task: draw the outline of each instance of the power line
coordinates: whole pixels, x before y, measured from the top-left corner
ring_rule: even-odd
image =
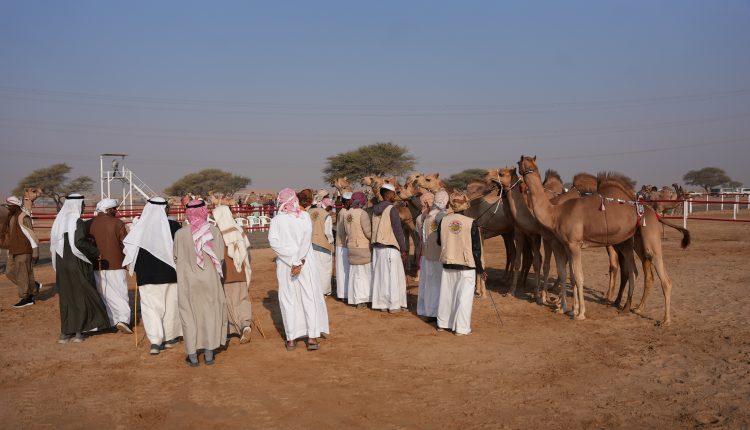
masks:
[[[353,136],[358,137],[377,136],[373,140],[394,140],[389,138],[383,139],[384,133],[360,134],[269,133],[263,134],[249,131],[233,132],[214,130],[198,130],[147,128],[81,123],[73,123],[19,119],[15,118],[0,118],[0,126],[33,130],[87,134],[100,134],[120,136],[187,140],[204,142],[208,141],[215,142],[220,141],[242,143],[288,142],[293,143],[302,141],[309,142],[319,139],[328,143],[333,139],[346,139],[346,144],[350,144]],[[611,126],[604,127],[576,128],[542,131],[531,131],[508,135],[482,134],[436,134],[409,134],[395,133],[395,135],[406,140],[423,139],[434,141],[488,142],[524,140],[557,137],[570,137],[602,134],[636,132],[675,127],[702,125],[750,117],[750,113],[717,117]]]
[[[750,89],[736,89],[732,90],[641,98],[514,104],[428,104],[400,105],[366,104],[315,104],[252,102],[220,100],[186,99],[131,96],[13,87],[0,87],[0,98],[55,103],[87,105],[131,109],[180,111],[259,115],[298,116],[427,116],[454,115],[459,116],[472,115],[521,114],[619,109],[666,104],[697,102],[726,97],[741,97],[750,95]]]

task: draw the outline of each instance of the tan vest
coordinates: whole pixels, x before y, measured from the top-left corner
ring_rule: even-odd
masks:
[[[458,214],[449,214],[444,217],[441,222],[441,236],[440,236],[442,247],[440,261],[444,264],[460,265],[472,268],[476,268],[473,256],[472,250],[471,227],[474,219]]]
[[[392,205],[386,208],[381,215],[382,216],[373,215],[372,222],[372,243],[378,243],[387,246],[393,246],[400,249],[398,242],[393,231],[390,219],[390,213],[393,207]]]
[[[312,224],[312,243],[317,246],[326,249],[332,253],[334,249],[333,244],[329,243],[325,233],[325,221],[330,215],[328,212],[320,208],[313,208],[308,210]]]
[[[366,237],[361,223],[362,219],[362,214],[366,212],[359,208],[348,210],[344,221],[347,241],[346,244],[348,249],[357,248],[369,248],[371,240]]]
[[[423,223],[424,235],[426,239],[423,244],[422,254],[427,260],[434,261],[440,261],[441,252],[442,250],[437,240],[438,236],[437,232],[438,228],[438,223],[436,219],[436,215],[426,217]]]
[[[344,208],[342,208],[337,211],[336,237],[336,246],[341,247],[346,247],[347,243],[346,239],[347,237],[345,229],[345,220],[347,216],[348,210]]]

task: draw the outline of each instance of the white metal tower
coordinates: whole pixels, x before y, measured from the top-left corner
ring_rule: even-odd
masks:
[[[100,194],[102,199],[107,198],[112,198],[112,182],[115,181],[121,184],[122,190],[122,195],[121,206],[127,201],[131,209],[133,205],[133,193],[136,192],[146,200],[157,195],[154,191],[125,165],[125,158],[127,154],[106,153],[100,155]],[[105,161],[109,163],[105,168]]]

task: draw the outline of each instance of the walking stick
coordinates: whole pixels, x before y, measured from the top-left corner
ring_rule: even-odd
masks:
[[[137,315],[138,301],[138,288],[139,290],[137,283],[136,284],[135,294],[134,309],[134,313],[133,318],[134,322],[133,327],[134,327],[135,347],[137,349],[139,344],[138,331]]]
[[[265,341],[266,337],[262,328],[262,327],[257,319],[258,318],[253,317],[252,321],[254,326],[255,325]]]

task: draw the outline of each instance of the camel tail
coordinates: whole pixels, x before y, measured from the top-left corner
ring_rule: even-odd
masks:
[[[680,231],[683,235],[681,243],[681,248],[685,249],[690,245],[691,241],[691,236],[689,230],[685,228],[679,226],[662,219],[661,217],[657,217],[659,222],[676,230]]]

